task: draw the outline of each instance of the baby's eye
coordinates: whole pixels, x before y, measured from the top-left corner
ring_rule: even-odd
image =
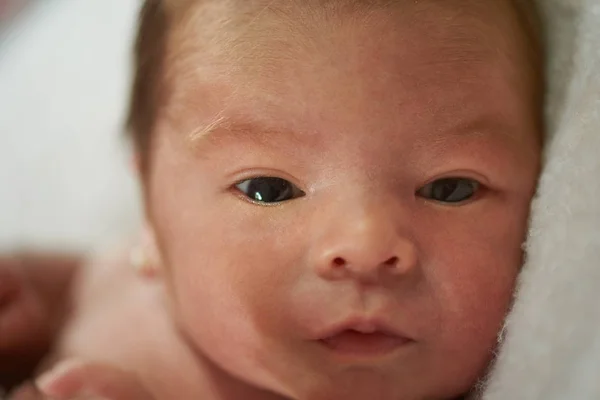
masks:
[[[421,197],[443,203],[459,203],[468,200],[474,196],[480,188],[480,183],[474,180],[465,178],[443,178],[428,184],[416,192]]]
[[[271,177],[258,177],[245,180],[235,185],[235,187],[247,197],[256,202],[268,204],[282,202],[304,196],[305,193],[287,180],[281,178]]]

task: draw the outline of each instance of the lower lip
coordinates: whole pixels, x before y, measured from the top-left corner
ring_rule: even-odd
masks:
[[[389,355],[399,348],[408,344],[410,340],[402,337],[376,332],[367,334],[354,331],[346,331],[337,335],[324,339],[320,341],[325,347],[336,353],[341,355],[361,357],[377,357]]]

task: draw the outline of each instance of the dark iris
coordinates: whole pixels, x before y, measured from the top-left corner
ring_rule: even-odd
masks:
[[[303,192],[294,185],[285,179],[273,177],[258,177],[243,181],[235,185],[236,188],[251,200],[262,203],[275,203],[287,201],[296,198],[304,196],[305,193]]]
[[[433,182],[420,189],[417,193],[421,197],[443,203],[459,203],[470,199],[476,194],[480,187],[480,183],[472,179],[460,178],[445,178]]]

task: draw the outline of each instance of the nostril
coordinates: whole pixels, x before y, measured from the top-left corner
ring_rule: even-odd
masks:
[[[399,261],[398,257],[394,256],[395,257],[392,257],[385,262],[384,265],[391,268],[395,268],[398,265]]]
[[[346,261],[342,258],[340,257],[336,257],[333,261],[333,265],[336,267],[342,267],[342,266],[346,265]]]

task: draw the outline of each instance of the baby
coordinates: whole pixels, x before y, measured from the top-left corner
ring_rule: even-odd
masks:
[[[59,357],[78,357],[117,367],[134,375],[140,395],[163,399],[248,400],[292,399],[311,400],[354,399],[411,400],[459,398],[468,394],[490,365],[520,266],[529,208],[539,172],[541,141],[541,61],[530,2],[515,0],[301,0],[147,0],[144,6],[136,51],[137,68],[129,123],[136,150],[146,209],[147,239],[135,257],[142,279],[120,259],[100,262],[83,275],[75,298],[76,310],[58,345]],[[49,392],[57,388],[56,373],[41,384]]]

